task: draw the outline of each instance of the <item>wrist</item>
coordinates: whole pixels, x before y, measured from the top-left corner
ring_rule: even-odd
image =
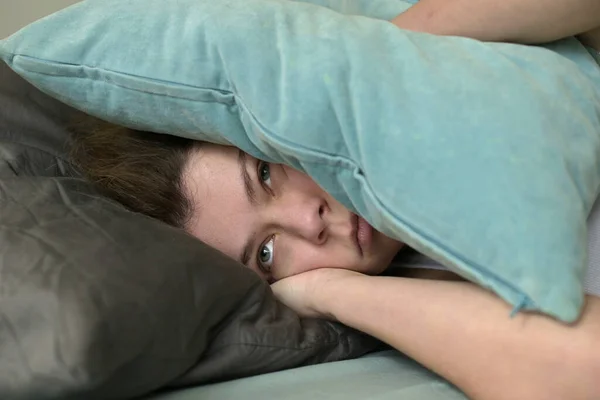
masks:
[[[360,293],[360,289],[365,283],[374,278],[370,276],[351,271],[344,271],[347,273],[339,274],[334,274],[318,284],[316,297],[314,296],[315,302],[313,306],[317,313],[327,319],[343,322],[343,315],[346,314],[345,309],[352,306],[352,298]]]

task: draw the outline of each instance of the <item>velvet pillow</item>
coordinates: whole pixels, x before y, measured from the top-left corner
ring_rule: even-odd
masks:
[[[304,171],[349,208],[363,215],[376,229],[405,242],[470,279],[492,290],[519,309],[538,310],[568,322],[577,319],[583,302],[582,278],[586,265],[586,219],[600,185],[600,68],[584,47],[573,38],[540,47],[493,43],[403,31],[384,20],[410,7],[403,1],[354,2],[318,1],[314,4],[280,0],[91,0],[80,3],[21,30],[0,44],[1,57],[19,74],[58,99],[100,117],[132,127],[234,145],[264,160],[285,163]],[[371,17],[344,14],[358,14],[362,6]]]

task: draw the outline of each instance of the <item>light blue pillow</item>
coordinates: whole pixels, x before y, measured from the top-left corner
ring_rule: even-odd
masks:
[[[234,145],[262,159],[286,163],[304,171],[349,208],[361,214],[379,230],[401,240],[500,295],[518,309],[538,310],[568,322],[577,319],[583,303],[582,279],[586,264],[586,219],[600,187],[600,67],[575,38],[540,47],[484,43],[463,38],[443,37],[404,31],[379,18],[390,18],[410,5],[396,0],[362,1],[313,0],[320,5],[280,0],[87,0],[32,25],[0,43],[1,57],[18,73],[44,91],[91,114],[132,127]],[[363,11],[373,18],[352,15]]]

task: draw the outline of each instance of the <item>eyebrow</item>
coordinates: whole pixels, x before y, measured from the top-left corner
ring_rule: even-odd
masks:
[[[252,180],[249,174],[247,167],[247,156],[243,151],[239,150],[238,153],[238,163],[240,174],[243,184],[245,191],[246,196],[249,203],[254,206],[257,204],[256,195],[252,184]],[[253,237],[252,235],[248,237],[242,251],[240,257],[241,262],[247,267],[250,260],[253,245]]]

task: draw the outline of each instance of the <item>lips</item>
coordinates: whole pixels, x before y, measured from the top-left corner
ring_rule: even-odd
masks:
[[[373,235],[373,229],[367,221],[357,215],[353,214],[352,219],[352,236],[362,257],[365,253],[365,252],[369,247],[371,243]]]

